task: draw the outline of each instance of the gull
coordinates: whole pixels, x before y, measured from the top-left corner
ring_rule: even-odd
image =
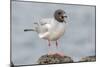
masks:
[[[51,44],[51,41],[55,41],[56,47],[58,47],[58,42],[57,41],[60,37],[64,35],[66,27],[65,29],[66,25],[67,22],[65,20],[65,18],[67,18],[65,11],[61,9],[57,9],[54,13],[52,18],[43,18],[38,22],[40,23],[34,23],[34,25],[37,25],[32,29],[24,29],[24,31],[33,31],[37,32],[37,33],[39,37],[39,38],[43,39],[48,40],[48,45],[50,48]]]

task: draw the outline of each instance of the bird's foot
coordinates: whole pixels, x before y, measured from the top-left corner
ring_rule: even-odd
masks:
[[[48,40],[48,45],[50,48],[51,45],[50,40]]]
[[[50,52],[49,50],[48,55],[52,55],[57,54],[55,52],[51,51]]]
[[[64,53],[62,52],[56,52],[56,54],[62,57],[64,57]]]
[[[49,50],[48,55],[58,55],[62,57],[64,57],[64,53],[62,52],[58,52],[50,51]]]

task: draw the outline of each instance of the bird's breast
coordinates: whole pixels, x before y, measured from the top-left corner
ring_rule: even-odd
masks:
[[[64,33],[65,31],[65,25],[66,24],[62,23],[55,21],[57,20],[51,19],[47,22],[48,23],[44,25],[46,29],[47,27],[48,30],[46,32],[42,33],[39,34],[39,37],[43,39],[54,41],[58,40]]]
[[[48,25],[49,28],[48,35],[47,35],[43,38],[46,39],[53,41],[56,41],[57,40],[64,34],[65,30],[65,26],[61,24],[62,25],[58,25],[54,27],[52,26],[50,26]]]
[[[52,41],[58,40],[64,33],[65,31],[65,29],[60,29],[55,31],[54,31],[50,33],[48,39]]]

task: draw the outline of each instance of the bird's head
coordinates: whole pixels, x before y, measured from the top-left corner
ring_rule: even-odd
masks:
[[[61,23],[65,22],[66,24],[65,18],[67,18],[66,14],[65,16],[65,11],[60,9],[56,10],[54,14],[54,18],[59,22]]]

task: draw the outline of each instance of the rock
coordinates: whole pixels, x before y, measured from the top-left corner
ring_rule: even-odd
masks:
[[[44,55],[39,58],[38,63],[39,64],[52,64],[65,63],[72,63],[74,61],[70,58],[72,57],[67,56],[63,56],[63,57],[57,54],[53,54],[55,55]]]
[[[78,62],[89,62],[96,61],[96,56],[86,56],[88,57],[80,58],[82,59]]]

